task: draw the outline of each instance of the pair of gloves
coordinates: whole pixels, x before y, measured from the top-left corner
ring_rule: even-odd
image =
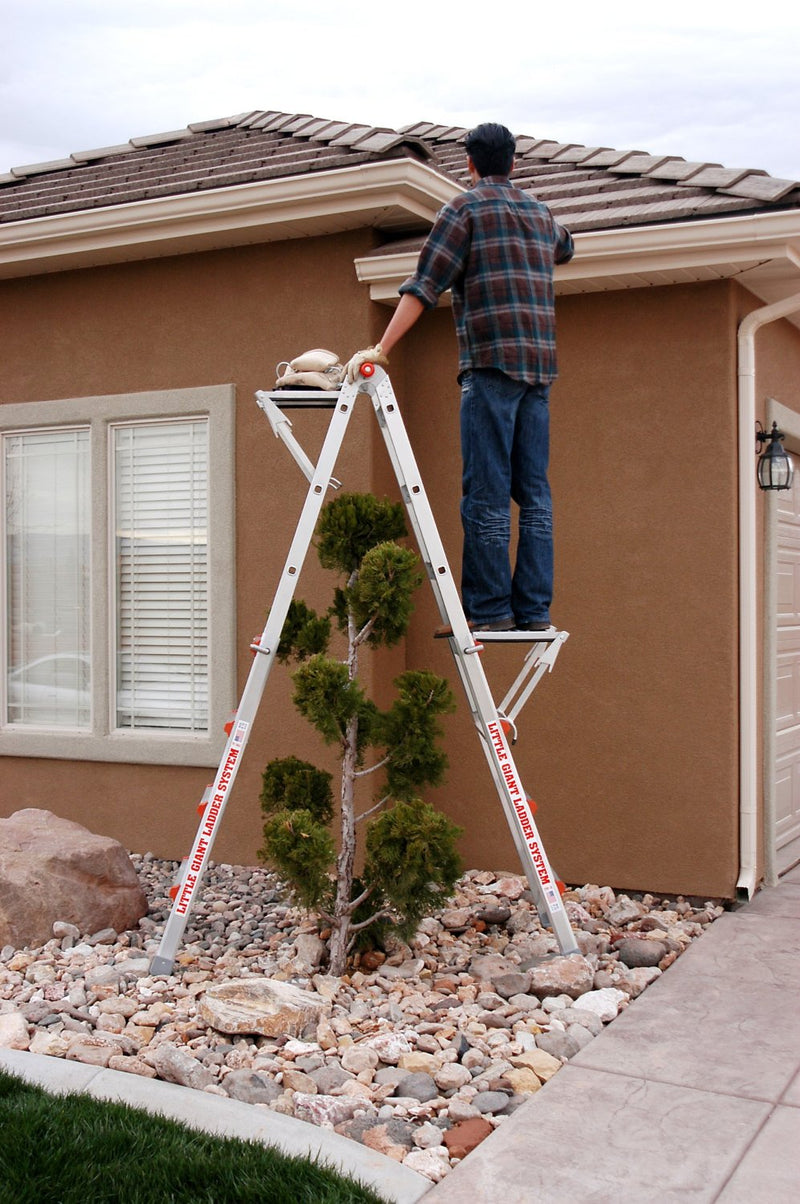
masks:
[[[334,352],[317,348],[303,354],[290,361],[283,361],[277,365],[276,389],[292,387],[308,387],[316,389],[331,390],[339,387],[345,379],[352,384],[358,379],[362,365],[368,362],[380,364],[386,366],[388,362],[379,344],[358,352],[343,366]]]
[[[388,359],[383,353],[381,345],[377,343],[375,346],[356,352],[345,366],[346,379],[351,384],[358,379],[362,365],[367,362],[387,367]]]

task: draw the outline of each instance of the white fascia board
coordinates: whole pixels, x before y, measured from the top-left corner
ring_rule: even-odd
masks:
[[[438,209],[462,189],[426,165],[410,159],[397,159],[314,173],[34,218],[0,225],[0,278],[188,251],[208,247],[270,240],[281,227],[280,237],[289,237],[293,230],[313,232],[313,222],[343,217],[358,226],[358,213],[364,213],[363,225],[371,225],[374,213],[394,208],[431,223]]]
[[[685,268],[776,260],[791,260],[800,253],[800,210],[788,210],[746,216],[578,233],[574,236],[575,256],[568,264],[556,266],[556,283],[588,281]],[[358,280],[370,286],[371,300],[396,303],[398,285],[415,271],[418,255],[414,251],[398,254],[374,255],[358,259],[355,264]]]
[[[557,278],[564,280],[591,279],[633,271],[639,272],[787,257],[787,249],[793,244],[800,248],[800,210],[786,210],[689,222],[580,233],[575,235],[576,252],[572,261],[557,268]]]

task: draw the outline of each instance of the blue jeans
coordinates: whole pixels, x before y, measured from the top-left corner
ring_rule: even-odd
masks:
[[[466,616],[478,625],[514,619],[519,624],[548,620],[553,587],[552,505],[547,473],[549,453],[549,386],[518,382],[495,369],[476,369],[462,374],[461,433],[463,467],[461,512],[464,537],[462,571],[462,599]],[[519,505],[519,536],[515,568],[512,575],[509,552],[511,498]]]

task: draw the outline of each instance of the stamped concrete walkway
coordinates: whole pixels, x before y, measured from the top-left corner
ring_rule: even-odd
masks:
[[[761,891],[751,903],[720,918],[666,973],[436,1187],[407,1168],[338,1135],[262,1109],[153,1080],[18,1051],[0,1050],[0,1066],[54,1091],[77,1090],[161,1112],[213,1132],[265,1141],[293,1153],[315,1154],[373,1187],[386,1201],[407,1204],[529,1204],[659,1204],[678,1200],[695,1204],[792,1204],[800,1198],[800,870],[798,866],[775,887]]]
[[[677,1200],[700,1204],[788,1204],[800,1200],[800,866],[773,888],[762,890],[749,904],[720,918],[663,976],[424,1198],[426,1204],[659,1204]]]

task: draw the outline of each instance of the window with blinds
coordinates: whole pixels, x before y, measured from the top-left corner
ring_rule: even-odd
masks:
[[[200,419],[122,424],[111,426],[113,477],[113,528],[115,532],[115,712],[117,729],[158,728],[200,733],[208,730],[209,587],[208,574],[208,421]]]
[[[91,720],[90,607],[91,575],[91,477],[89,429],[63,429],[11,433],[3,437],[5,596],[5,723],[27,727],[88,728]]]

